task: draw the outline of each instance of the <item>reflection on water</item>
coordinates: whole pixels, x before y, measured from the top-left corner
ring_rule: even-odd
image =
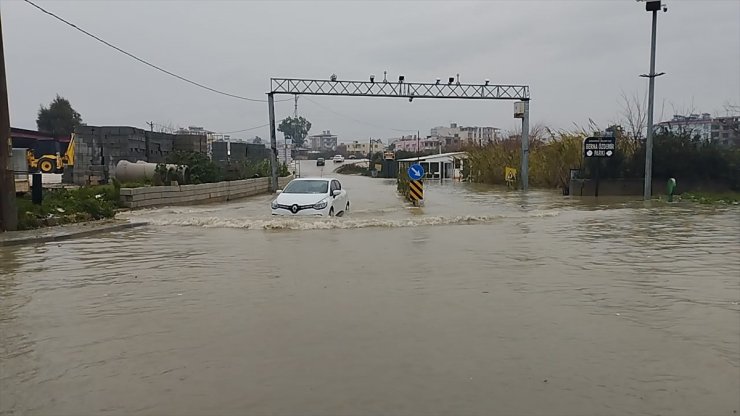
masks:
[[[295,219],[270,217],[268,195],[227,204],[137,211],[126,216],[150,226],[58,243],[0,248],[0,414],[719,414],[740,412],[740,213],[737,208],[651,203],[625,199],[577,200],[538,190],[528,194],[471,184],[427,184],[427,205],[409,210],[395,194],[393,182],[341,176],[355,207],[345,219]]]

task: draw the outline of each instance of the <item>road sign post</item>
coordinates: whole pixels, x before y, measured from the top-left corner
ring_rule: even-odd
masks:
[[[616,137],[589,137],[584,140],[584,158],[596,158],[595,179],[595,187],[594,196],[598,197],[599,193],[601,158],[612,158],[616,151]]]
[[[421,180],[425,173],[423,166],[417,163],[415,163],[409,167],[407,171],[409,177],[412,181]]]
[[[603,157],[609,158],[613,156],[616,151],[616,137],[589,137],[584,140],[584,156],[590,158],[590,157],[605,158]]]
[[[509,167],[505,167],[505,180],[507,184],[507,186],[512,187],[513,187],[516,180],[517,171],[515,168]]]
[[[409,196],[413,203],[417,206],[422,206],[424,198],[423,181],[419,180],[411,180],[409,184]]]
[[[409,197],[414,204],[414,205],[419,206],[423,204],[424,194],[423,187],[423,183],[422,179],[425,173],[423,166],[417,163],[410,166],[407,171],[410,180],[409,185]]]

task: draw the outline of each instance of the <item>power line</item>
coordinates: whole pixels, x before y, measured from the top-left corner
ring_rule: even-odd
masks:
[[[27,3],[44,13],[62,22],[88,36],[114,49],[119,52],[124,54],[148,66],[166,74],[203,89],[222,95],[242,100],[254,102],[267,102],[267,100],[255,99],[233,94],[212,88],[174,73],[147,61],[110,43],[99,37],[87,31],[57,15],[45,9],[29,0],[23,0]],[[288,101],[288,99],[279,101]]]
[[[255,130],[269,126],[269,124],[263,124],[265,125],[256,126],[238,130],[221,132],[208,132],[214,134],[221,134],[219,135],[238,133],[250,131]],[[147,124],[153,129],[154,126],[160,127],[162,133],[165,130],[172,134],[180,130],[176,130],[173,126],[166,126],[158,123],[152,122],[147,122]]]
[[[255,130],[269,126],[269,124],[263,124],[265,125],[256,126],[238,130],[221,132],[211,132],[214,134],[229,134],[245,132]],[[162,124],[151,122],[146,122],[151,126],[157,126],[169,131],[169,132],[173,133],[177,131],[174,127],[162,125]]]
[[[345,114],[340,113],[311,99],[307,97],[302,97],[306,100],[334,114],[348,119],[358,123],[363,124],[370,126],[375,127],[386,129],[398,132],[413,132],[417,130],[405,129],[397,129],[368,122],[361,120],[359,120]]]
[[[269,124],[265,124],[263,125],[257,126],[239,130],[223,132],[219,132],[215,134],[230,134],[244,132],[248,131],[255,130],[269,126]]]

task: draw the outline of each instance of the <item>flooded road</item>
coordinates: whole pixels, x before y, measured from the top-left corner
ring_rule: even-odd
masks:
[[[0,414],[17,415],[308,415],[444,415],[735,415],[740,406],[740,208],[653,203],[622,199],[574,200],[553,192],[533,191],[528,194],[472,184],[428,184],[425,208],[409,208],[395,193],[395,181],[339,176],[354,208],[345,218],[287,220],[269,216],[269,194],[226,204],[137,211],[125,217],[148,226],[58,243],[0,248]],[[303,176],[317,168],[307,163]]]

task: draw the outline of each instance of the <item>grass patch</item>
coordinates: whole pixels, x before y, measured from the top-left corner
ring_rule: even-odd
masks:
[[[152,180],[148,179],[144,179],[140,181],[130,182],[118,182],[116,179],[112,179],[112,184],[113,182],[114,187],[121,188],[138,188],[152,186],[154,185]]]
[[[44,190],[42,202],[39,206],[32,203],[30,195],[25,195],[17,198],[18,216],[18,229],[25,230],[57,225],[110,218],[115,215],[115,211],[119,206],[119,188],[113,185],[102,185],[98,186],[83,187],[76,189],[54,189]]]
[[[368,168],[366,167],[359,166],[356,164],[345,164],[336,169],[336,173],[345,174],[368,175],[369,175]]]
[[[701,204],[721,204],[736,205],[740,204],[740,192],[727,191],[729,192],[714,193],[706,192],[688,192],[681,194],[681,199],[697,202]]]

